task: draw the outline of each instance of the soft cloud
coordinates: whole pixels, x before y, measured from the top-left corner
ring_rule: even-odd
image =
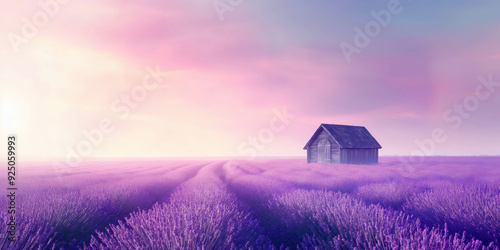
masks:
[[[348,65],[337,45],[354,37],[353,28],[371,20],[370,10],[382,10],[386,5],[373,3],[365,5],[360,2],[334,3],[323,1],[307,5],[278,1],[271,3],[261,1],[245,2],[228,13],[224,21],[220,20],[210,1],[94,1],[74,2],[61,6],[60,12],[16,53],[4,38],[0,52],[0,90],[2,101],[2,116],[2,133],[17,132],[24,141],[26,157],[37,159],[63,157],[68,147],[73,147],[83,138],[82,131],[94,129],[102,118],[113,118],[118,129],[94,150],[93,156],[213,156],[236,155],[238,145],[267,125],[275,108],[285,107],[297,117],[260,155],[303,155],[302,146],[320,123],[330,123],[366,125],[383,145],[383,154],[409,154],[414,146],[414,139],[426,137],[436,126],[448,128],[442,117],[442,113],[473,92],[479,75],[493,74],[500,80],[498,65],[498,18],[483,8],[471,8],[465,1],[436,4],[433,8],[418,3],[404,4],[404,10]],[[466,135],[450,134],[450,141],[459,146],[438,148],[436,153],[450,154],[491,153],[496,143],[485,143],[485,139],[496,135],[500,119],[492,118],[500,98],[496,93],[468,120],[460,131]],[[163,71],[171,72],[160,87],[148,93],[148,97],[135,108],[127,119],[121,121],[110,106],[142,81],[148,68],[157,66]],[[41,8],[36,4],[14,2],[1,11],[2,20],[0,28],[6,32],[21,32],[23,16],[30,18]],[[450,18],[427,22],[426,18],[439,16]],[[468,15],[470,22],[459,21],[460,14]],[[468,147],[475,142],[478,146],[473,153]],[[14,116],[8,107],[13,105],[17,107]]]

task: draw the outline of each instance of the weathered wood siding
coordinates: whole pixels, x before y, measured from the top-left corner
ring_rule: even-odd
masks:
[[[330,144],[330,162],[328,163],[340,163],[340,147],[330,136],[325,130],[322,130],[314,139],[311,144],[307,150],[307,155],[308,163],[317,163],[319,160],[319,153],[318,146],[319,142],[323,139],[327,139]]]
[[[341,163],[352,164],[374,164],[378,163],[378,149],[341,149],[340,152],[340,161]]]
[[[331,163],[340,163],[341,156],[340,153],[340,146],[338,144],[334,143],[335,144],[332,144],[331,150],[332,155],[331,159],[332,159]]]

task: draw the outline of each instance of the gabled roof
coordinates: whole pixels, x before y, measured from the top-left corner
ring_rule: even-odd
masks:
[[[376,140],[368,131],[365,127],[361,126],[335,125],[336,124],[321,124],[319,127],[304,147],[306,150],[314,140],[319,133],[324,129],[340,146],[340,148],[374,148],[378,149],[382,148],[380,144]]]

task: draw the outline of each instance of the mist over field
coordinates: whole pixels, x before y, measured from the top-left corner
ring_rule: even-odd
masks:
[[[500,157],[427,157],[403,177],[401,168],[402,164],[397,157],[382,157],[379,165],[309,164],[300,159],[191,161],[112,161],[88,162],[70,171],[54,171],[43,163],[30,163],[29,167],[19,169],[18,218],[18,238],[15,244],[2,239],[1,249],[60,249],[334,249],[500,249]],[[0,222],[6,225],[7,215],[3,209],[0,213]],[[0,227],[0,235],[6,235],[6,227]],[[6,199],[2,199],[0,206],[7,207]]]

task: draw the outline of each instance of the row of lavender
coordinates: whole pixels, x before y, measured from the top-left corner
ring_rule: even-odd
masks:
[[[232,178],[225,170],[223,178],[227,185],[218,179],[193,188],[184,186],[174,194],[169,204],[155,206],[152,210],[135,213],[122,224],[113,227],[105,233],[99,233],[99,239],[92,239],[93,248],[127,248],[206,249],[238,249],[251,247],[259,249],[287,248],[294,249],[450,249],[498,249],[500,209],[500,194],[498,188],[475,183],[456,183],[439,181],[395,182],[362,185],[352,194],[295,188],[301,184],[263,178],[259,176],[248,175],[243,178]],[[214,182],[220,182],[218,188],[207,188]],[[367,203],[379,203],[380,205],[367,205]],[[146,237],[136,232],[150,234]],[[144,229],[145,222],[149,226]]]
[[[16,214],[7,214],[7,210],[0,210],[0,223],[6,226],[8,217],[14,215],[16,219],[16,226],[17,236],[15,244],[2,237],[0,244],[0,249],[32,249],[59,248],[77,246],[89,241],[91,236],[97,230],[103,230],[111,223],[115,223],[123,218],[139,207],[149,207],[159,199],[154,196],[155,190],[160,185],[136,186],[120,185],[122,186],[69,188],[27,187],[19,193]],[[0,231],[3,236],[7,235],[5,226],[1,226]],[[8,207],[4,199],[1,200],[0,207]]]
[[[6,209],[0,209],[0,224],[5,225],[0,227],[0,249],[54,249],[66,248],[73,249],[78,246],[82,246],[91,240],[91,236],[96,234],[96,230],[101,232],[110,225],[122,220],[132,212],[141,208],[146,209],[158,202],[168,201],[169,195],[184,178],[171,179],[165,176],[159,176],[151,174],[144,176],[139,176],[134,172],[123,173],[126,169],[113,165],[111,169],[104,166],[99,166],[101,171],[91,171],[87,168],[82,168],[81,172],[76,171],[61,178],[53,172],[49,171],[34,169],[30,172],[23,173],[22,184],[18,190],[16,218],[16,242],[7,241],[7,221],[12,214],[8,214]],[[0,208],[7,208],[7,199],[0,199]],[[190,168],[190,165],[183,164],[183,171]]]
[[[486,243],[491,242],[500,246],[500,188],[498,185],[484,184],[468,181],[456,181],[452,182],[434,181],[420,181],[418,182],[396,183],[383,183],[366,185],[359,188],[355,195],[368,203],[379,204],[385,207],[390,208],[404,212],[418,218],[427,225],[435,227],[439,226],[442,227],[446,226],[452,232],[460,233],[465,231],[471,236]]]
[[[19,198],[22,213],[18,219],[18,242],[12,244],[4,240],[0,246],[4,249],[48,249],[53,248],[118,249],[274,249],[284,248],[297,249],[428,249],[498,249],[500,237],[500,186],[460,181],[441,181],[426,179],[415,181],[396,182],[365,179],[348,183],[340,181],[327,187],[329,191],[304,188],[304,183],[280,180],[276,177],[253,173],[249,174],[216,163],[200,167],[196,167],[181,178],[167,179],[173,172],[165,173],[165,178],[158,177],[137,178],[132,182],[125,173],[114,180],[103,181],[90,175],[71,179],[71,185],[36,183]],[[5,224],[8,215],[0,214],[0,223]],[[5,228],[1,227],[0,233],[5,236]]]
[[[270,246],[270,241],[264,234],[258,223],[238,200],[235,196],[227,191],[224,186],[216,182],[197,182],[182,185],[172,196],[169,203],[159,204],[154,205],[152,209],[134,212],[122,222],[111,226],[104,232],[98,232],[97,238],[92,238],[89,249],[246,249],[258,246]]]
[[[447,227],[441,228],[437,227],[431,228],[421,224],[420,220],[402,212],[384,208],[379,205],[368,205],[350,195],[325,191],[296,189],[291,189],[281,194],[271,194],[273,190],[264,191],[250,188],[243,189],[233,186],[233,190],[244,199],[238,199],[223,186],[211,187],[210,182],[196,187],[188,187],[184,186],[175,192],[169,204],[155,205],[153,209],[134,213],[123,222],[112,226],[105,232],[98,233],[98,238],[92,238],[91,249],[135,249],[139,248],[156,249],[245,249],[252,247],[258,249],[291,248],[308,249],[468,249],[498,249],[493,243],[487,244],[469,237],[464,233],[450,233]],[[470,221],[472,225],[497,226],[488,216]],[[459,185],[464,192],[477,192],[486,190],[469,189]],[[426,204],[420,203],[414,210],[417,210]],[[443,209],[435,204],[431,204],[435,209]],[[460,203],[465,206],[477,204]],[[421,194],[433,196],[431,192]],[[475,197],[473,193],[467,193],[471,197]],[[485,205],[486,210],[493,207]]]

